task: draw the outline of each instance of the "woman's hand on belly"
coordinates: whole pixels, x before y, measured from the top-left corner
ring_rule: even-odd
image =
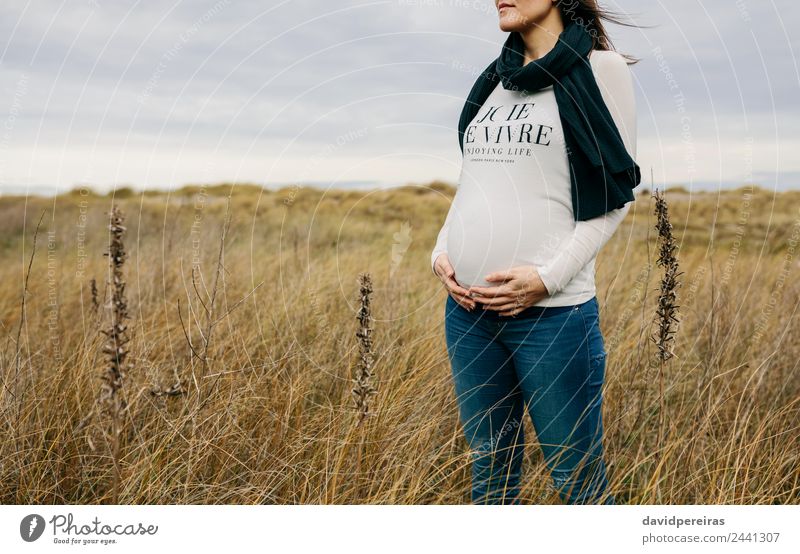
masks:
[[[471,286],[467,291],[468,295],[474,300],[482,304],[483,308],[497,311],[502,315],[515,315],[526,308],[547,297],[549,293],[540,277],[536,266],[532,265],[515,266],[509,270],[490,273],[484,279],[489,282],[499,282],[500,284],[486,287],[478,286]]]
[[[476,303],[468,296],[467,291],[456,281],[455,272],[447,254],[443,253],[437,256],[434,265],[434,270],[444,285],[451,297],[463,307],[469,310],[475,309]]]

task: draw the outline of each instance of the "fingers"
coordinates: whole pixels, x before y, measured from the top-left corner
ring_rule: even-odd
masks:
[[[455,278],[455,272],[453,267],[448,258],[446,253],[442,253],[436,260],[436,265],[437,273],[449,292],[459,296],[462,302],[466,302],[474,308],[475,302],[469,298],[467,289],[460,285]]]
[[[520,305],[521,299],[515,298],[507,299],[506,302],[498,302],[492,305],[488,304],[482,305],[486,309],[490,309],[497,312],[501,315],[516,315],[525,309],[546,297],[547,296],[541,295],[539,296],[529,297]]]
[[[506,296],[502,296],[492,297],[487,298],[476,296],[472,296],[471,298],[476,301],[488,307],[490,306],[495,309],[500,306],[508,304],[516,305],[517,300],[517,296],[504,295]]]
[[[446,279],[450,279],[455,277],[455,271],[452,265],[445,258],[442,262],[437,261],[438,266],[442,269],[440,273]],[[444,258],[444,255],[439,258]]]
[[[434,263],[434,272],[441,278],[446,278],[451,276],[454,272],[446,253],[441,253],[436,259]]]
[[[509,296],[514,290],[506,284],[503,285],[493,286],[490,287],[474,286],[469,287],[468,292],[475,293],[481,297],[486,298]],[[477,299],[477,296],[473,297]]]
[[[466,298],[471,299],[467,289],[459,285],[455,279],[456,278],[452,277],[447,280],[446,285],[450,291],[455,293],[461,296]]]
[[[475,309],[476,303],[466,294],[466,290],[462,287],[453,279],[449,279],[446,284],[449,294],[461,305],[470,310]]]
[[[453,293],[449,295],[459,304],[466,309],[472,311],[475,307],[475,303],[467,297]]]
[[[506,271],[500,271],[491,273],[485,276],[485,280],[490,282],[501,281],[512,279],[515,277],[515,272],[511,270]]]

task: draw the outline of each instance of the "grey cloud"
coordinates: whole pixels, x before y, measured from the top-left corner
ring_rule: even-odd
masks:
[[[458,150],[455,129],[463,100],[476,76],[496,55],[505,35],[498,28],[492,0],[475,3],[445,0],[430,6],[396,0],[186,1],[166,3],[143,3],[132,0],[71,3],[38,0],[29,5],[5,3],[0,9],[0,32],[8,38],[0,65],[4,84],[0,98],[0,115],[11,110],[17,80],[23,72],[30,79],[10,136],[11,146],[32,148],[122,143],[131,135],[140,143],[186,144],[186,149],[216,147],[235,152],[253,147],[253,156],[268,156],[276,149],[312,153],[353,129],[372,128],[371,140],[354,142],[347,155],[378,156],[382,152],[415,151],[457,160]],[[681,141],[674,96],[653,53],[657,45],[680,87],[698,139],[714,140],[718,127],[730,135],[747,132],[772,141],[777,136],[796,140],[798,77],[796,64],[798,8],[791,0],[733,2],[729,0],[621,0],[603,5],[633,16],[633,22],[657,27],[639,29],[607,24],[617,49],[644,59],[633,67],[639,111],[639,141]],[[7,175],[25,173],[6,155]]]

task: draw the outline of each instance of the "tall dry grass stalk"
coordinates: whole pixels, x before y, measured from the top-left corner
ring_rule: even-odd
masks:
[[[123,224],[124,218],[118,207],[114,206],[110,214],[110,240],[108,252],[104,254],[109,260],[111,287],[112,291],[110,313],[111,322],[109,328],[101,331],[107,338],[102,350],[107,358],[99,400],[102,412],[110,419],[110,447],[113,464],[113,477],[112,504],[119,504],[119,490],[121,478],[120,461],[120,436],[122,432],[122,422],[126,406],[122,389],[124,380],[128,370],[128,329],[126,321],[129,317],[125,289],[126,285],[123,268],[127,256],[123,240],[126,229]]]
[[[360,325],[355,333],[359,344],[359,357],[357,361],[354,380],[355,386],[352,391],[358,416],[358,426],[362,425],[363,421],[372,414],[370,410],[370,398],[377,393],[371,382],[373,361],[372,348],[372,337],[370,297],[373,290],[371,278],[368,273],[359,274],[360,295],[360,306],[356,316]]]
[[[14,389],[12,393],[14,406],[16,411],[16,415],[13,432],[13,443],[19,447],[19,438],[21,435],[21,419],[24,391],[25,389],[20,390],[20,377],[22,330],[25,324],[26,308],[26,299],[28,292],[28,285],[32,267],[36,251],[36,243],[41,222],[45,214],[43,209],[34,231],[32,250],[24,280],[22,294],[20,304],[20,319],[16,334],[14,360]],[[20,488],[21,468],[17,473],[17,491]]]
[[[667,202],[660,190],[655,190],[653,196],[655,200],[655,214],[657,218],[656,228],[658,232],[659,250],[657,265],[663,267],[660,292],[657,301],[656,311],[658,328],[652,338],[658,349],[656,357],[659,363],[659,389],[660,405],[658,451],[660,457],[666,436],[672,429],[666,430],[665,419],[666,406],[664,388],[664,367],[667,361],[674,356],[674,329],[673,324],[678,324],[679,320],[675,317],[678,311],[677,296],[677,288],[681,285],[676,278],[684,272],[680,272],[676,255],[677,246],[673,233],[673,227],[670,221]]]
[[[45,211],[43,210],[38,221],[34,232],[33,239],[32,250],[24,280],[22,294],[20,304],[20,319],[16,334],[14,362],[15,371],[14,386],[14,400],[17,407],[17,423],[15,429],[19,428],[22,400],[19,385],[19,377],[21,362],[21,354],[22,332],[25,323],[26,309],[26,300],[28,293],[28,285],[32,267],[35,256],[38,233]]]

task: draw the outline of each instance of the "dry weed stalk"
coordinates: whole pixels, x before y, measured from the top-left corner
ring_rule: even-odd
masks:
[[[675,332],[672,323],[679,323],[677,317],[676,290],[680,284],[676,278],[683,273],[679,271],[678,263],[675,253],[677,246],[672,231],[672,225],[669,220],[668,205],[660,190],[655,190],[653,196],[655,200],[655,214],[657,218],[656,227],[660,244],[657,265],[664,267],[656,311],[658,322],[658,328],[652,339],[656,344],[658,349],[657,356],[659,363],[659,390],[660,402],[658,451],[665,440],[664,433],[665,400],[664,391],[664,366],[667,361],[674,356],[673,349],[674,345],[673,336]]]
[[[231,222],[230,206],[231,200],[230,194],[227,199],[225,218],[220,239],[216,269],[211,293],[208,299],[208,305],[202,302],[202,298],[200,294],[197,290],[194,275],[195,268],[192,268],[192,281],[199,299],[205,310],[206,318],[206,328],[203,334],[203,348],[202,355],[203,371],[202,376],[204,377],[208,374],[209,366],[209,354],[212,332],[218,320],[214,318],[216,314],[216,298],[218,293],[220,276],[224,270],[224,254],[225,240],[229,230]]]
[[[203,280],[203,285],[207,300],[203,301],[203,295],[197,285],[196,271],[202,281],[202,273],[193,266],[191,272],[191,278],[192,286],[197,298],[205,313],[206,319],[205,331],[199,330],[201,345],[197,346],[193,342],[183,318],[179,298],[177,305],[178,316],[192,359],[196,358],[201,364],[202,371],[201,378],[211,377],[210,372],[210,355],[212,334],[216,326],[241,304],[258,288],[262,285],[263,281],[221,315],[218,315],[217,304],[217,297],[219,290],[220,276],[227,272],[224,263],[225,243],[232,221],[231,211],[232,191],[227,198],[226,210],[221,233],[214,281],[209,295]],[[210,391],[215,387],[224,372],[216,372],[214,381],[210,386]],[[208,392],[198,406],[197,411],[201,409],[212,396]],[[202,390],[192,369],[192,379],[198,392]],[[174,394],[181,394],[185,391],[182,384],[179,383],[172,388],[178,387],[182,392]],[[193,312],[190,300],[189,307],[189,313]],[[221,286],[225,287],[224,278]],[[223,291],[225,295],[227,301],[227,292]],[[196,326],[201,327],[199,321]]]
[[[114,206],[111,212],[109,229],[111,237],[108,252],[103,255],[109,257],[112,290],[111,309],[111,324],[108,330],[101,330],[108,337],[102,351],[108,356],[99,400],[101,408],[110,421],[112,459],[114,466],[112,499],[114,504],[118,504],[119,495],[120,473],[119,455],[120,449],[120,436],[122,429],[122,416],[126,406],[122,393],[123,382],[128,369],[127,362],[129,337],[125,320],[129,318],[125,293],[126,284],[122,270],[127,256],[123,241],[123,236],[126,229],[123,225],[124,218],[118,207]]]
[[[657,217],[656,227],[660,242],[659,256],[656,264],[665,267],[661,282],[661,288],[656,312],[659,319],[659,328],[654,339],[658,347],[658,356],[660,360],[666,361],[673,357],[672,344],[674,331],[672,322],[679,323],[675,315],[679,306],[675,303],[676,297],[676,288],[681,285],[677,280],[678,276],[683,273],[678,271],[678,263],[675,253],[677,246],[672,231],[672,225],[669,220],[667,202],[658,190],[653,194],[656,200],[655,213]]]
[[[90,287],[92,307],[92,312],[97,313],[99,308],[98,293],[97,287],[95,278],[92,278],[90,282]]]
[[[371,383],[373,359],[372,354],[372,329],[370,323],[371,318],[370,307],[370,295],[373,289],[370,275],[362,273],[359,277],[360,291],[360,307],[356,317],[359,321],[359,327],[356,333],[359,344],[359,357],[356,368],[355,379],[355,386],[352,392],[355,401],[355,405],[359,415],[358,423],[359,427],[367,416],[371,415],[369,404],[370,397],[377,392]]]

